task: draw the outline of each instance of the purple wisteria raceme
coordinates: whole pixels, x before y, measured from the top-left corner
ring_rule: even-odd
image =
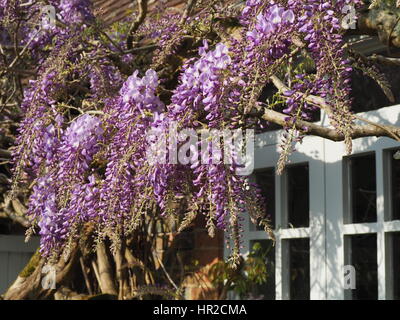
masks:
[[[286,128],[289,132],[293,130],[296,119],[302,119],[309,120],[311,115],[316,111],[317,107],[311,105],[304,101],[304,94],[312,94],[324,97],[335,111],[330,116],[331,123],[342,134],[346,137],[346,142],[348,153],[351,149],[350,128],[353,120],[350,110],[350,74],[351,70],[348,59],[346,60],[343,48],[344,43],[343,38],[345,31],[342,26],[341,21],[345,20],[346,6],[353,4],[357,6],[361,3],[357,1],[352,3],[348,0],[338,1],[332,3],[319,0],[298,1],[290,0],[285,4],[272,1],[261,8],[261,3],[257,1],[248,1],[247,5],[242,14],[242,21],[249,29],[245,34],[250,45],[243,50],[246,51],[243,67],[238,68],[243,80],[253,87],[261,86],[275,72],[273,68],[277,60],[282,59],[282,64],[287,56],[294,54],[289,51],[299,50],[299,46],[308,52],[317,71],[315,74],[296,74],[294,79],[288,79],[291,84],[290,90],[284,94],[288,106],[283,110],[288,115]],[[242,103],[250,101],[250,105],[254,105],[261,89],[253,90],[248,99],[245,94]],[[264,75],[256,74],[253,70],[264,70]],[[301,131],[288,136],[297,136],[301,138]],[[290,144],[292,140],[288,139],[284,144]],[[290,74],[285,75],[289,78]]]
[[[241,30],[226,41],[221,39],[204,42],[198,51],[186,50],[190,43],[198,47],[198,34],[210,34],[203,30],[211,15],[207,8],[183,23],[179,15],[165,15],[160,19],[151,16],[155,23],[142,24],[133,36],[138,39],[149,37],[158,42],[159,50],[149,55],[152,46],[130,50],[124,50],[126,36],[113,29],[102,33],[94,22],[89,0],[50,0],[49,4],[55,6],[60,23],[55,26],[44,24],[41,32],[31,41],[38,29],[39,14],[37,5],[21,10],[24,17],[31,15],[35,17],[21,27],[21,47],[30,41],[29,53],[40,66],[37,70],[38,77],[25,89],[21,108],[24,114],[14,154],[17,178],[33,185],[28,212],[32,224],[40,228],[42,254],[48,256],[62,249],[66,242],[76,236],[82,223],[95,222],[99,238],[110,237],[114,244],[137,227],[144,215],[157,214],[164,216],[192,213],[205,214],[210,234],[214,233],[215,225],[233,235],[237,254],[239,250],[240,213],[251,213],[251,217],[262,218],[261,194],[247,177],[237,175],[241,149],[233,152],[233,162],[223,162],[226,150],[217,150],[212,139],[202,138],[190,148],[190,163],[177,163],[172,160],[164,143],[153,145],[159,136],[168,136],[172,125],[179,131],[188,129],[198,138],[201,129],[221,131],[229,129],[257,128],[262,106],[273,108],[284,103],[286,146],[301,139],[307,128],[296,128],[295,124],[299,119],[310,120],[317,109],[304,98],[311,94],[324,97],[333,112],[331,116],[332,124],[343,134],[348,136],[352,117],[349,111],[350,67],[343,49],[343,29],[340,23],[345,6],[351,1],[294,0],[278,1],[248,0],[240,18]],[[275,92],[272,97],[264,98],[262,94],[273,75],[278,75],[290,90]],[[170,58],[180,47],[189,58],[180,65],[180,56],[172,74],[164,78]],[[14,1],[0,0],[0,17],[14,17]],[[150,161],[146,153],[152,146],[166,157],[164,162]],[[141,67],[125,80],[126,70],[121,62]],[[185,145],[189,137],[175,133],[177,149]],[[302,60],[310,60],[313,70],[304,70]],[[4,23],[13,19],[0,19],[0,30],[6,30]],[[151,59],[141,59],[142,48]],[[7,31],[7,41],[11,39]]]
[[[101,127],[101,122],[99,118],[86,114],[84,114],[74,120],[71,124],[65,131],[63,138],[63,147],[68,149],[72,149],[72,154],[81,148],[82,155],[84,155],[86,160],[91,159],[91,156],[95,151],[93,147],[97,144],[101,137],[103,133],[103,129]]]
[[[133,106],[136,110],[141,112],[144,115],[145,112],[155,112],[159,111],[163,105],[159,99],[155,94],[155,91],[158,85],[158,78],[157,73],[153,70],[149,69],[143,78],[138,77],[138,71],[135,71],[133,75],[129,77],[125,83],[124,83],[120,92],[122,99],[123,103]]]
[[[115,91],[119,89],[122,83],[122,77],[120,73],[117,68],[112,65],[105,59],[102,60],[99,65],[90,66],[88,75],[90,84],[90,88],[92,97],[101,101],[107,99],[107,97],[114,95]]]
[[[205,143],[207,155],[193,153],[192,162],[185,166],[174,165],[176,166],[158,164],[151,177],[158,204],[162,209],[166,209],[170,194],[179,194],[185,192],[177,189],[179,185],[188,185],[197,190],[191,197],[193,202],[201,207],[208,208],[202,212],[207,215],[208,225],[211,235],[214,231],[212,226],[216,223],[219,228],[227,230],[227,228],[238,228],[236,215],[246,210],[246,192],[247,178],[237,176],[236,163],[225,165],[223,161],[225,155],[220,151],[219,161],[213,162],[217,151],[207,140],[200,140],[194,149],[199,148]],[[180,84],[175,91],[164,120],[176,123],[183,127],[197,128],[196,116],[201,110],[209,128],[229,128],[232,117],[236,116],[238,111],[234,107],[240,96],[240,91],[235,88],[229,88],[229,84],[234,77],[231,67],[232,61],[228,47],[220,42],[211,51],[206,40],[199,50],[199,58],[196,62],[188,61],[180,80]],[[184,183],[175,183],[177,177],[191,177]],[[203,157],[209,159],[207,164],[199,161]],[[227,107],[230,103],[232,108]],[[167,124],[163,127],[168,128]]]
[[[61,245],[65,242],[69,230],[67,222],[68,216],[58,209],[57,200],[57,195],[55,189],[56,182],[50,173],[38,179],[30,198],[28,214],[33,221],[36,222],[39,228],[40,242],[40,251],[43,256],[47,256],[60,251]]]
[[[145,160],[146,150],[146,133],[155,115],[162,111],[164,105],[155,94],[158,83],[158,77],[154,70],[149,69],[143,77],[139,77],[137,71],[125,81],[117,97],[106,108],[108,114],[107,123],[111,131],[115,131],[112,137],[107,154],[108,160],[105,173],[105,178],[100,190],[100,205],[99,216],[107,226],[107,230],[113,230],[119,225],[122,230],[125,222],[129,221],[129,214],[135,201],[140,202],[140,200],[150,203],[149,199],[145,199],[147,193],[143,191],[148,174]]]
[[[228,48],[222,43],[217,44],[215,50],[208,50],[208,42],[204,41],[203,46],[199,50],[200,58],[191,65],[188,63],[180,79],[180,84],[174,92],[172,99],[172,103],[168,108],[168,114],[174,120],[182,122],[185,126],[191,126],[195,115],[199,110],[204,109],[207,113],[207,120],[216,122],[220,120],[220,112],[222,107],[220,101],[220,92],[222,84],[220,76],[223,71],[230,65],[231,59],[228,53]],[[183,115],[185,119],[180,119]]]
[[[97,117],[85,114],[74,120],[71,124],[65,131],[58,151],[59,155],[59,169],[57,175],[58,179],[63,183],[60,187],[64,191],[69,189],[75,181],[80,180],[88,169],[93,157],[99,149],[99,144],[102,139],[104,130],[101,125],[101,120]]]
[[[37,222],[40,229],[41,241],[41,251],[43,255],[48,256],[54,252],[58,252],[67,239],[71,230],[71,226],[79,222],[80,217],[87,218],[90,213],[85,211],[83,206],[77,210],[76,203],[83,204],[81,200],[89,195],[79,190],[79,186],[85,184],[85,175],[88,171],[90,163],[98,149],[98,145],[104,135],[100,119],[86,114],[75,119],[65,131],[60,141],[51,126],[47,127],[43,137],[43,148],[48,147],[51,154],[47,154],[44,161],[48,161],[46,173],[37,179],[29,202],[28,215],[33,222]],[[91,177],[87,188],[93,188],[93,181]]]
[[[99,203],[100,192],[99,187],[94,174],[88,175],[87,181],[81,182],[76,184],[71,192],[71,198],[68,205],[68,215],[74,219],[68,222],[69,225],[75,222],[81,222],[83,223],[91,221],[98,221],[98,217]]]
[[[60,15],[63,21],[68,24],[79,23],[91,22],[94,18],[91,8],[92,4],[89,0],[61,0],[59,6],[60,11]]]
[[[49,168],[57,162],[57,153],[60,142],[59,137],[62,133],[63,117],[58,113],[55,118],[55,124],[43,125],[43,121],[38,121],[34,126],[34,132],[40,133],[33,139],[32,153],[31,155],[33,170],[36,176],[39,172],[39,168],[42,164]]]
[[[56,73],[51,71],[44,74],[40,80],[31,80],[30,85],[25,91],[24,99],[21,104],[21,108],[26,115],[18,128],[17,147],[13,152],[14,170],[15,177],[21,177],[24,170],[30,171],[33,165],[35,171],[40,165],[40,159],[44,160],[46,157],[50,157],[54,154],[54,150],[48,155],[43,155],[43,150],[38,149],[46,147],[52,149],[53,144],[59,143],[51,138],[56,134],[56,130],[60,131],[60,127],[62,123],[62,118],[55,108],[55,97],[62,86],[56,79]],[[49,121],[49,117],[56,119],[56,122]],[[34,172],[34,177],[36,177],[37,172]]]
[[[247,31],[247,38],[252,41],[254,45],[258,45],[265,38],[276,32],[279,32],[281,28],[282,28],[289,24],[293,24],[295,20],[295,16],[294,11],[290,9],[286,10],[278,5],[273,5],[268,9],[266,13],[259,13],[257,17],[256,22],[255,28],[251,31]]]

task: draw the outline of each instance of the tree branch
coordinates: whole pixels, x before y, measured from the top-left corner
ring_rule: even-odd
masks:
[[[307,135],[313,135],[317,136],[333,141],[344,141],[345,137],[334,129],[332,128],[324,127],[311,122],[300,120],[296,120],[295,126],[297,130],[303,131]],[[372,125],[354,125],[351,138],[355,139],[358,138],[375,136],[378,137],[388,137],[392,138],[386,130],[377,127]],[[289,116],[266,108],[262,117],[264,120],[275,123],[284,127],[287,123],[285,119]],[[400,134],[400,128],[395,128],[398,134]]]
[[[148,1],[146,0],[137,0],[137,3],[139,12],[137,17],[133,22],[130,27],[128,32],[127,43],[127,50],[131,50],[133,46],[133,35],[144,21],[146,17],[147,13],[148,5]]]
[[[113,272],[110,263],[105,244],[103,243],[99,243],[96,250],[97,254],[99,284],[102,292],[106,294],[117,295],[118,293],[113,276]]]
[[[0,158],[7,159],[11,159],[11,152],[9,150],[1,149],[0,147]]]
[[[332,110],[330,105],[323,98],[311,95],[307,95],[303,94],[303,98],[309,103],[320,108],[325,110],[329,115],[332,114]],[[270,79],[277,89],[283,93],[290,91],[290,90],[283,81],[282,81],[276,76],[274,75],[270,77]]]
[[[43,288],[42,283],[43,274],[42,273],[42,269],[46,262],[45,258],[41,257],[38,251],[31,259],[25,269],[21,272],[16,280],[5,293],[4,298],[6,300],[17,300],[36,299],[45,298],[54,293],[52,289]],[[67,280],[72,275],[80,254],[78,246],[74,243],[68,259],[60,258],[58,262],[54,266],[56,270],[56,282],[57,286],[62,286]]]
[[[356,33],[362,34],[377,35],[382,43],[395,46],[396,47],[400,47],[400,27],[398,22],[400,10],[383,2],[377,6],[368,10],[363,10],[360,14],[358,20]]]
[[[400,141],[400,128],[395,126],[377,124],[359,116],[354,115],[355,118],[363,122],[368,123],[368,125],[353,125],[351,137],[354,139],[356,138],[373,136],[380,137],[389,137],[397,141]],[[305,134],[313,134],[335,141],[343,141],[345,137],[334,129],[329,128],[316,125],[310,122],[300,120],[296,120],[296,128],[300,130],[303,126],[309,128]],[[311,95],[307,95],[303,94],[303,98],[309,103],[322,109],[329,115],[333,113],[330,105],[323,98]],[[274,113],[269,112],[270,110],[266,110],[267,114],[262,116],[264,119],[278,124],[284,126],[286,122],[284,119],[289,116],[273,111]],[[277,76],[273,75],[270,79],[275,86],[283,93],[290,90]],[[284,118],[282,123],[282,116]]]
[[[128,273],[126,259],[125,257],[126,245],[125,239],[122,239],[121,243],[121,247],[119,248],[118,249],[114,256],[115,263],[116,267],[116,273],[118,284],[119,291],[118,295],[118,299],[122,300],[126,299],[128,294],[129,294],[128,279]]]
[[[6,198],[4,202],[0,207],[3,211],[0,211],[0,217],[4,216],[5,217],[11,219],[13,222],[18,223],[22,226],[26,228],[30,226],[30,221],[26,218],[25,214],[27,210],[26,208],[21,202],[18,198],[12,199],[11,199],[7,197]]]
[[[181,24],[185,22],[189,16],[195,5],[197,1],[198,0],[188,0],[188,2],[184,12],[180,21]]]
[[[366,59],[376,62],[379,62],[386,65],[391,66],[400,66],[400,58],[392,58],[374,54]]]

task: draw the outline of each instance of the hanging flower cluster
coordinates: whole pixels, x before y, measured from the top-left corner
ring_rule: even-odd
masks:
[[[89,167],[94,155],[98,150],[99,144],[103,136],[100,119],[89,115],[83,115],[72,122],[63,133],[61,137],[55,133],[55,127],[50,125],[44,129],[42,150],[37,144],[33,150],[35,159],[40,158],[43,153],[43,149],[48,148],[50,152],[44,156],[46,162],[46,166],[36,182],[29,204],[28,214],[32,220],[37,222],[40,228],[41,242],[41,251],[46,255],[56,250],[60,242],[65,241],[69,233],[69,228],[75,223],[87,217],[85,211],[77,210],[71,210],[77,201],[77,196],[82,194],[80,188],[85,182],[85,174],[89,171]],[[72,200],[69,202],[72,193]]]
[[[252,112],[259,109],[261,92],[274,76],[279,76],[288,88],[275,94],[285,106],[287,136],[283,144],[282,163],[286,161],[292,144],[300,140],[303,132],[294,125],[298,119],[308,120],[318,108],[306,100],[309,93],[323,97],[329,106],[331,121],[338,131],[349,137],[352,118],[349,108],[349,74],[351,70],[343,49],[343,31],[339,21],[349,1],[294,0],[274,1],[248,0],[240,16],[240,35],[221,40],[214,31],[199,22],[207,13],[182,23],[176,15],[161,17],[158,23],[142,26],[137,33],[159,41],[159,51],[150,59],[136,59],[136,51],[125,50],[125,37],[105,35],[93,27],[89,32],[83,32],[95,19],[88,0],[63,0],[52,2],[62,23],[39,34],[30,45],[34,57],[40,61],[39,77],[28,86],[21,106],[25,113],[14,154],[16,180],[34,182],[28,213],[34,226],[40,229],[42,253],[47,256],[60,251],[67,242],[79,234],[79,228],[88,221],[96,223],[99,238],[110,237],[116,247],[120,238],[129,235],[149,212],[158,212],[161,216],[186,215],[185,219],[204,213],[211,236],[217,227],[228,231],[234,242],[233,256],[238,255],[240,244],[240,215],[246,212],[254,218],[263,220],[262,199],[257,188],[248,178],[236,173],[244,165],[238,150],[218,150],[214,140],[200,135],[201,130],[230,130],[256,128],[261,122],[252,116]],[[174,162],[169,152],[171,147],[167,142],[164,161],[150,161],[146,153],[160,137],[174,138],[178,149],[186,144],[190,136],[178,134],[183,129],[191,129],[199,140],[189,148],[189,163]],[[171,61],[180,64],[176,75],[167,79],[161,77],[171,56],[182,44],[182,37],[191,33],[196,34],[185,38],[200,50],[188,50],[187,56]],[[303,70],[293,62],[310,59],[314,70]],[[177,136],[169,137],[171,127],[176,127]],[[45,45],[51,47],[50,53],[40,49]],[[5,13],[5,6],[0,6],[0,15]],[[36,30],[28,29],[29,38]],[[24,38],[20,42],[26,44],[31,40]],[[229,156],[231,161],[223,162]]]
[[[273,33],[279,32],[279,29],[294,23],[295,19],[295,15],[292,9],[286,10],[278,5],[274,5],[269,8],[265,14],[260,13],[257,17],[255,28],[251,31],[247,31],[247,37],[254,45],[258,45],[264,40],[262,39],[269,36]]]
[[[106,225],[105,230],[112,233],[125,232],[131,229],[130,224],[135,222],[130,217],[134,205],[146,202],[150,203],[150,199],[146,199],[145,178],[147,167],[145,163],[146,147],[145,143],[146,139],[145,134],[153,120],[154,115],[161,111],[163,104],[155,94],[158,83],[157,74],[152,70],[148,70],[144,77],[139,77],[137,70],[122,86],[118,96],[107,107],[106,123],[112,130],[116,130],[111,139],[107,152],[108,162],[105,171],[105,178],[99,189],[99,195],[98,214]]]
[[[60,11],[60,15],[65,23],[71,24],[74,23],[86,23],[94,18],[91,8],[91,2],[88,0],[60,0],[59,7]]]
[[[208,51],[208,45],[206,40],[203,45],[199,50],[200,58],[192,65],[188,65],[185,69],[182,75],[180,84],[175,91],[172,97],[172,104],[169,108],[169,115],[176,121],[184,121],[184,125],[190,125],[190,122],[193,122],[196,112],[203,110],[208,113],[205,119],[215,122],[219,120],[218,110],[221,106],[220,103],[221,79],[220,74],[229,66],[231,59],[228,53],[228,48],[222,43],[217,44],[215,50]],[[182,114],[187,116],[182,119]]]

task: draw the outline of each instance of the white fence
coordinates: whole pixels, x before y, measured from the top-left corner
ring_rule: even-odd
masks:
[[[5,235],[0,235],[0,294],[3,294],[16,278],[19,273],[25,266],[34,252],[35,252],[39,244],[39,240],[37,238],[33,238],[27,243],[24,242],[25,236]]]

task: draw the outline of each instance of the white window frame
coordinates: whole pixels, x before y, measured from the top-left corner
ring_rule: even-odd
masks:
[[[353,155],[375,151],[376,161],[377,209],[377,223],[344,224],[344,211],[348,204],[342,190],[346,190],[343,161],[345,154],[344,144],[340,142],[333,142],[322,138],[309,136],[304,138],[303,144],[296,144],[296,151],[290,157],[290,164],[309,163],[310,224],[308,228],[282,228],[282,217],[286,192],[284,183],[286,175],[275,176],[275,210],[276,228],[274,232],[276,240],[275,249],[275,278],[276,300],[289,299],[289,282],[287,278],[289,271],[289,265],[281,262],[287,260],[288,251],[284,240],[300,238],[310,238],[310,298],[314,300],[340,300],[345,299],[344,288],[344,271],[345,253],[344,236],[349,235],[373,233],[377,233],[378,293],[378,299],[391,299],[392,286],[391,281],[389,246],[388,236],[390,232],[400,232],[400,220],[394,221],[388,221],[388,217],[391,203],[390,196],[389,154],[386,150],[400,147],[399,143],[391,139],[371,137],[353,140]],[[255,170],[270,168],[275,168],[279,157],[279,145],[284,131],[280,130],[261,134],[256,136],[255,161]],[[369,120],[385,124],[400,125],[400,104],[368,112],[358,114]],[[270,239],[264,231],[250,230],[250,221],[246,216],[243,227],[244,231],[242,254],[247,255],[249,251],[250,241]],[[320,120],[317,124],[326,125],[328,120],[323,112]],[[229,251],[225,249],[225,256],[229,255]]]
[[[325,155],[325,161],[330,164],[326,166],[326,175],[327,179],[326,192],[330,196],[326,198],[326,225],[334,225],[334,228],[326,227],[326,235],[327,243],[339,242],[337,246],[329,246],[326,254],[327,274],[327,299],[345,299],[343,270],[345,259],[345,251],[344,236],[375,233],[377,237],[378,287],[378,300],[392,300],[392,293],[390,263],[391,258],[388,250],[389,246],[385,240],[389,232],[400,232],[400,220],[388,221],[391,204],[390,191],[391,186],[390,171],[390,160],[388,150],[400,147],[400,143],[388,138],[369,137],[353,140],[353,154],[375,153],[376,165],[377,211],[377,222],[371,223],[344,223],[344,213],[348,206],[345,195],[346,185],[345,166],[342,161],[344,149],[342,144],[329,141],[325,141],[325,150],[329,150]],[[400,105],[399,105],[359,114],[369,120],[384,124],[399,125]],[[338,204],[342,205],[342,210],[338,210]],[[343,190],[343,192],[336,191]]]

